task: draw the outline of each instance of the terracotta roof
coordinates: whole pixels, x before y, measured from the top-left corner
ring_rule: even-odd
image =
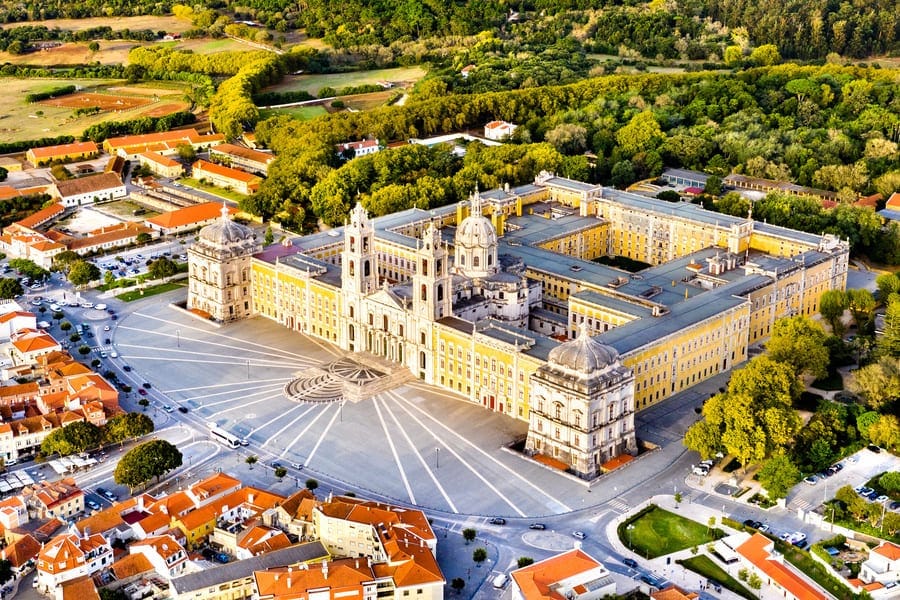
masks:
[[[900,559],[900,546],[890,541],[886,541],[874,549],[872,551],[893,561]]]
[[[30,317],[34,318],[36,316],[34,314],[29,312],[23,311],[14,311],[0,315],[0,323],[4,323],[12,320],[18,317]]]
[[[86,142],[79,142],[68,144],[50,146],[34,148],[30,150],[31,154],[38,160],[76,154],[86,154],[98,152],[98,148],[96,143],[92,141]]]
[[[557,589],[557,584],[562,581],[603,565],[579,549],[574,549],[569,551],[514,571],[511,574],[523,596],[528,600],[551,598],[558,600],[565,600]]]
[[[135,553],[127,555],[113,563],[111,568],[118,580],[124,579],[155,570],[145,555],[141,553]]]
[[[92,578],[88,576],[83,576],[60,583],[62,592],[61,597],[62,600],[99,600],[100,597]]]
[[[485,129],[500,129],[507,128],[513,124],[503,121],[491,121],[485,125]]]
[[[316,504],[315,496],[312,491],[305,488],[294,493],[283,501],[280,506],[291,517],[305,521],[311,521],[311,513]]]
[[[143,540],[131,543],[131,547],[140,546],[149,546],[153,548],[157,554],[167,561],[169,557],[176,555],[179,552],[184,552],[184,548],[170,535],[157,536],[149,537]]]
[[[255,572],[254,575],[259,596],[264,597],[268,596],[284,600],[288,598],[306,597],[305,591],[317,589],[330,589],[332,598],[342,596],[341,591],[351,595],[351,590],[360,588],[364,583],[371,583],[375,579],[367,560],[349,558],[308,565],[308,568],[290,570],[286,567]],[[362,597],[361,588],[355,596]]]
[[[67,243],[68,248],[73,251],[78,249],[87,248],[118,240],[128,239],[136,236],[142,233],[152,233],[152,230],[136,223],[126,223],[119,227],[109,228],[102,232],[93,232],[87,237],[75,239]]]
[[[32,228],[46,222],[56,216],[61,214],[65,211],[65,207],[60,203],[57,202],[43,208],[29,216],[18,221],[18,224],[24,227]]]
[[[262,163],[267,164],[275,160],[275,155],[268,153],[228,143],[224,143],[216,146],[212,151],[213,153],[231,155]]]
[[[221,216],[222,203],[211,202],[190,206],[172,211],[166,212],[152,218],[146,220],[146,223],[155,225],[161,228],[172,228],[184,226],[195,223],[199,223],[217,218]],[[229,214],[234,214],[238,212],[236,208],[228,207]]]
[[[343,149],[359,149],[366,148],[377,147],[379,144],[378,140],[373,140],[369,139],[367,140],[338,143],[336,147]]]
[[[859,197],[854,204],[858,206],[868,207],[875,208],[878,202],[883,199],[882,194],[876,193],[871,195]]]
[[[39,394],[39,385],[35,382],[27,382],[27,383],[4,386],[0,386],[0,398],[10,396],[15,396],[23,394]]]
[[[13,346],[20,352],[24,354],[44,350],[51,348],[59,348],[59,343],[51,336],[43,332],[37,332],[26,330],[28,333],[18,336],[12,340]]]
[[[14,568],[19,568],[29,560],[37,556],[41,549],[41,544],[31,534],[26,534],[16,540],[5,548],[0,555],[4,559],[9,561]]]
[[[57,182],[56,186],[62,198],[108,190],[114,188],[121,187],[123,184],[120,177],[115,173],[108,172],[104,173]]]
[[[191,167],[195,172],[194,177],[198,176],[196,173],[197,170],[237,181],[248,183],[261,180],[259,176],[247,172],[239,169],[227,167],[206,161],[201,159],[195,162]]]
[[[772,541],[760,533],[756,533],[734,550],[739,553],[771,579],[799,600],[826,600],[827,596],[820,591],[790,567],[777,560],[773,559],[769,549],[773,545]]]
[[[885,208],[892,209],[897,210],[895,209],[900,209],[900,192],[893,192],[887,201]]]
[[[180,166],[180,163],[168,157],[156,152],[143,152],[140,156],[145,159],[165,167],[176,167]]]
[[[697,593],[692,592],[688,592],[674,585],[650,594],[650,600],[694,600],[700,597]]]
[[[201,137],[196,129],[186,129],[184,130],[178,130],[108,138],[104,143],[110,147],[115,148],[148,144],[174,142],[198,143]]]

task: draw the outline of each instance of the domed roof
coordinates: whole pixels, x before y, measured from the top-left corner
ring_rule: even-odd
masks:
[[[549,354],[548,360],[550,364],[559,366],[582,374],[589,375],[601,370],[617,362],[619,356],[617,351],[610,346],[602,343],[588,335],[586,327],[582,327],[578,337],[574,340],[562,344],[552,350]]]
[[[467,248],[489,248],[497,245],[498,237],[495,229],[489,218],[482,215],[480,199],[477,192],[471,201],[471,207],[470,214],[459,224],[455,236],[455,244]]]
[[[251,229],[230,219],[227,206],[223,202],[222,217],[215,222],[202,228],[199,234],[200,239],[215,245],[222,246],[226,246],[254,238],[254,233]]]

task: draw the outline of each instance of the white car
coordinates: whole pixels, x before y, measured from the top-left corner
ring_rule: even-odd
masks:
[[[81,304],[82,309],[83,308],[87,308],[85,309],[93,308],[94,306],[94,304],[90,302],[85,302]]]
[[[105,310],[107,309],[107,305],[103,304],[98,304],[93,307],[97,310]]]

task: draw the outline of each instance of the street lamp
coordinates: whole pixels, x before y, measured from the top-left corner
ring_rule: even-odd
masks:
[[[178,329],[175,330],[176,338],[176,344],[179,349],[180,347],[180,330]]]
[[[440,449],[436,447],[435,450],[435,466],[437,470],[439,467],[439,451]]]
[[[629,550],[633,550],[632,537],[632,530],[636,527],[632,524],[630,524],[625,528],[628,532],[628,540]]]

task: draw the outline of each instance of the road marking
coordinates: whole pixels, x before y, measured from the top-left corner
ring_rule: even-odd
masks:
[[[214,364],[221,364],[233,366],[237,368],[249,367],[282,368],[288,369],[295,371],[303,365],[267,364],[259,360],[212,360],[180,358],[173,358],[170,356],[161,357],[147,356],[135,356],[131,355],[122,358],[150,361],[161,361],[169,363],[191,363]]]
[[[242,392],[252,390],[258,393],[263,391],[267,392],[271,392],[277,389],[282,389],[284,384],[283,383],[269,384],[264,386],[250,385],[246,385],[242,388],[232,389],[200,395],[191,395],[184,400],[198,400],[220,396],[240,394]],[[167,390],[163,393],[169,394],[174,392],[178,392],[181,390]],[[245,384],[248,382],[241,382]]]
[[[593,523],[597,523],[600,519],[610,512],[609,510],[603,510],[599,512],[594,516],[589,519],[589,522]]]
[[[334,414],[322,432],[306,460],[307,465],[311,463],[313,458],[319,447],[324,440],[340,413],[340,409],[334,412]],[[319,414],[325,414],[324,410]]]
[[[409,482],[393,441],[393,437],[388,430],[380,406],[379,402],[373,402],[374,407],[389,447],[393,456],[394,461],[407,492],[410,503],[416,504],[415,496]]]
[[[239,406],[222,410],[217,414],[221,414],[244,408],[248,406],[271,400],[283,396],[279,392],[278,394],[272,395],[253,402],[245,403]],[[203,407],[206,408],[211,405],[207,405]],[[216,404],[221,404],[225,402],[215,403]],[[240,399],[247,398],[245,397]]]
[[[167,390],[164,393],[171,393],[180,392],[223,387],[231,387],[239,385],[245,385],[249,382],[243,381],[236,382],[215,384],[214,384],[184,388],[179,388]],[[290,381],[291,378],[272,378],[274,379],[256,380],[252,383],[265,383],[272,382],[269,387],[277,385],[282,386],[286,381]],[[257,389],[255,388],[241,388],[244,389]],[[273,382],[279,382],[277,384]]]
[[[213,364],[231,364],[243,366],[249,361],[252,366],[264,366],[270,368],[288,368],[297,370],[311,365],[294,360],[290,361],[280,358],[261,358],[257,357],[245,358],[235,358],[234,355],[166,348],[167,356],[162,358],[158,356],[129,354],[127,358],[132,359],[155,360],[169,360],[185,362],[207,362]],[[115,346],[121,349],[128,349],[155,350],[159,348],[143,345],[122,343]],[[170,358],[176,354],[185,355],[193,355],[210,358],[207,360],[199,360],[187,357]],[[109,350],[113,346],[104,346]]]
[[[627,513],[630,509],[630,505],[623,501],[614,498],[607,502],[615,510],[623,513]]]
[[[293,425],[308,414],[315,406],[309,406],[305,411],[296,418],[270,436],[263,446],[267,446],[269,442],[276,438]],[[250,431],[247,437],[251,436],[258,431],[274,423],[283,419],[286,414],[298,408],[302,408],[302,405],[296,405],[284,413],[279,414],[276,418]]]
[[[168,324],[179,330],[188,330],[199,331],[206,335],[222,338],[229,340],[238,340],[250,346],[266,348],[266,352],[258,351],[243,347],[237,348],[247,351],[276,355],[280,354],[286,357],[294,357],[301,360],[310,360],[307,356],[297,353],[281,350],[272,353],[272,347],[259,343],[251,342],[230,336],[187,324],[160,318],[136,311],[133,315],[152,320]],[[121,325],[118,327],[139,331],[145,334],[165,335],[155,332]],[[217,344],[213,342],[205,341],[201,341],[201,343],[216,345],[222,345],[229,348],[228,344]],[[173,337],[170,333],[169,337]]]
[[[428,474],[435,486],[444,498],[453,513],[459,512],[423,456],[417,449],[408,434],[406,430],[400,423],[388,404],[382,398],[381,400],[384,404],[384,408],[394,422],[396,428],[404,438],[409,446],[414,452],[422,466]],[[373,398],[377,410],[378,405],[377,402],[378,398]]]
[[[527,516],[524,512],[515,505],[510,498],[505,495],[491,483],[488,479],[478,472],[451,447],[441,440],[432,429],[431,429],[409,411],[406,407],[400,406],[401,409],[421,427],[432,436],[434,440],[444,446],[448,452],[452,455],[467,469],[480,480],[502,500],[508,504],[519,516],[523,517]],[[398,406],[406,401],[398,395],[390,391],[385,392],[399,402]],[[469,442],[445,426],[439,423],[446,429],[464,441]],[[488,454],[484,453],[488,458],[493,459]],[[474,448],[474,444],[469,444]]]

